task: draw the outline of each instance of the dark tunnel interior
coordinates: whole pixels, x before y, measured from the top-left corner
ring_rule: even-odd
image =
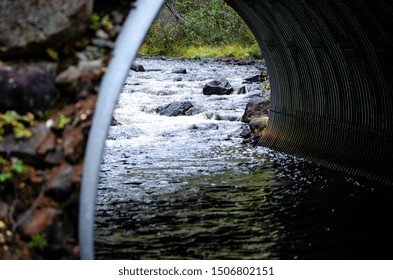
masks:
[[[273,149],[303,157],[333,169],[344,171],[389,184],[393,183],[393,103],[391,66],[392,62],[392,46],[393,2],[385,0],[378,1],[364,0],[284,0],[225,0],[229,5],[235,9],[249,26],[260,45],[267,64],[271,81],[272,95],[269,125],[262,144]]]

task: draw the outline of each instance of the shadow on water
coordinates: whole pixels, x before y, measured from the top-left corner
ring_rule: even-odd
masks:
[[[393,192],[385,186],[380,185],[376,186],[371,182],[360,183],[344,174],[329,171],[306,162],[295,160],[289,163],[284,166],[275,159],[267,159],[263,168],[244,164],[240,168],[241,172],[235,173],[229,170],[214,174],[189,178],[187,183],[183,187],[170,192],[157,193],[153,191],[135,199],[114,203],[107,218],[100,217],[97,228],[104,228],[114,220],[117,226],[106,235],[101,233],[97,244],[98,258],[137,259],[391,259],[393,254],[389,248],[393,248],[393,228],[391,220]]]

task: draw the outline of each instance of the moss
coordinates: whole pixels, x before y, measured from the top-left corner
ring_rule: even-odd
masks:
[[[141,55],[156,56],[158,55],[175,56],[183,58],[201,59],[206,58],[224,58],[228,57],[235,58],[247,59],[260,58],[262,55],[258,45],[244,46],[237,44],[230,44],[214,46],[204,45],[200,45],[185,47],[178,47],[164,50],[160,48],[156,47],[150,47],[146,44],[142,46],[142,47],[139,53]]]

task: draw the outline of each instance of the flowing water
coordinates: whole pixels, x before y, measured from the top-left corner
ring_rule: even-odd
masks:
[[[234,65],[217,61],[193,61],[169,59],[138,59],[147,72],[130,72],[114,115],[117,122],[110,130],[100,176],[96,224],[96,257],[102,259],[392,259],[393,229],[391,216],[393,212],[393,190],[385,186],[355,178],[343,173],[333,172],[303,160],[264,148],[244,145],[238,134],[247,126],[240,122],[247,101],[253,96],[261,94],[261,84],[243,84],[244,78],[260,73],[262,66],[259,61],[254,65]],[[235,94],[224,96],[204,96],[201,89],[209,80],[227,78],[235,90]],[[158,115],[157,109],[175,101],[190,101],[194,107],[193,115],[172,117]],[[247,86],[247,94],[236,94],[237,88]],[[171,73],[176,68],[186,68],[187,74]]]

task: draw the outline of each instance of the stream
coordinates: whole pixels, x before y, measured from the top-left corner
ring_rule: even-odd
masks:
[[[130,71],[114,114],[115,124],[110,128],[100,174],[95,231],[97,259],[393,259],[393,233],[392,216],[393,210],[393,188],[354,177],[344,173],[331,171],[301,159],[264,148],[243,144],[240,132],[248,126],[240,121],[250,97],[261,95],[261,83],[244,83],[244,78],[259,74],[263,66],[261,61],[248,65],[239,65],[222,61],[206,60],[152,59],[140,58],[136,61],[145,67],[145,72]],[[234,88],[234,94],[222,96],[202,94],[202,88],[209,80],[226,78]],[[191,102],[193,107],[191,115],[170,117],[158,114],[159,109],[175,101]],[[243,85],[247,90],[245,94],[236,94]],[[186,69],[186,74],[172,72],[176,69]]]

